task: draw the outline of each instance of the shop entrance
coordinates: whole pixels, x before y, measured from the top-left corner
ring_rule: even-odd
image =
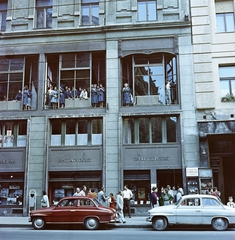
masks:
[[[212,136],[208,138],[210,157],[210,166],[213,172],[213,185],[217,187],[221,193],[221,199],[224,204],[226,204],[229,196],[233,196],[235,199],[235,181],[233,181],[235,174],[235,139],[234,135],[219,135],[221,136],[215,135],[217,136]]]

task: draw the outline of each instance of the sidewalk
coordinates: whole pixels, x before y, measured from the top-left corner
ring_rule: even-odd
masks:
[[[146,217],[144,216],[134,216],[131,218],[126,218],[126,222],[125,224],[121,223],[117,223],[113,224],[112,223],[113,227],[122,228],[137,228],[135,227],[147,228],[152,226],[151,223],[145,221]],[[14,227],[18,228],[22,227],[32,227],[32,223],[30,222],[28,222],[28,217],[6,217],[2,216],[4,217],[0,217],[0,227]]]

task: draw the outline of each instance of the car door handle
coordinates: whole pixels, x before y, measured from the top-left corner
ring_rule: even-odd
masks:
[[[77,210],[70,210],[70,212],[75,212]]]
[[[201,212],[201,210],[196,210],[196,212]]]

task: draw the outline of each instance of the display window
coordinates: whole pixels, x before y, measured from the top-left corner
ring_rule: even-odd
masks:
[[[12,206],[21,206],[23,205],[24,189],[24,181],[23,183],[24,174],[18,173],[12,173],[6,174],[2,173],[0,177],[0,206],[7,206],[5,205]]]

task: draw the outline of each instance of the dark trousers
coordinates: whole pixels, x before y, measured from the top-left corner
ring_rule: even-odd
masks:
[[[127,213],[128,214],[130,218],[131,215],[130,199],[129,201],[129,199],[125,199],[124,197],[124,217]]]

